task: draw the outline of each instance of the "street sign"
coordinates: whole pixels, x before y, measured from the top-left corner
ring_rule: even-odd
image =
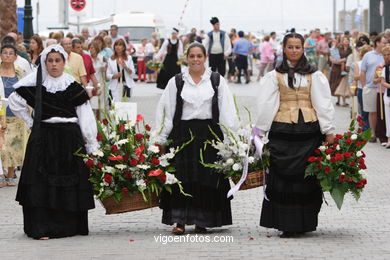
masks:
[[[72,9],[76,11],[81,11],[85,8],[86,4],[86,0],[70,0],[70,4]]]

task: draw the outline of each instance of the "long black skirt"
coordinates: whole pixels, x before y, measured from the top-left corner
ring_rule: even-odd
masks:
[[[94,208],[94,202],[92,188],[91,184],[88,180],[89,176],[89,170],[85,165],[82,158],[73,154],[79,149],[82,148],[80,152],[85,153],[84,143],[80,128],[77,123],[59,123],[55,124],[41,123],[41,129],[40,142],[37,142],[37,136],[33,131],[30,136],[27,146],[25,158],[18,187],[16,199],[23,207],[24,221],[24,231],[30,237],[34,238],[47,237],[56,238],[77,235],[87,235],[88,231],[87,210]]]
[[[169,80],[177,74],[181,72],[181,68],[177,63],[178,59],[177,55],[173,54],[169,55],[167,55],[163,63],[164,66],[160,71],[157,76],[157,87],[164,90]]]
[[[230,188],[229,181],[220,174],[209,168],[205,168],[199,163],[200,159],[200,150],[204,148],[204,141],[215,139],[208,127],[209,126],[222,138],[222,133],[219,127],[211,120],[192,120],[184,121],[182,120],[179,127],[173,130],[173,134],[174,146],[180,145],[190,139],[190,129],[195,138],[195,140],[179,153],[176,155],[175,160],[177,171],[175,175],[182,183],[185,192],[191,194],[193,197],[187,197],[181,194],[176,184],[171,194],[168,192],[163,192],[161,196],[160,206],[163,210],[162,223],[169,225],[176,223],[184,225],[196,225],[202,227],[218,227],[232,224],[230,201],[226,196]],[[205,162],[212,163],[217,160],[217,151],[209,145],[203,153]]]
[[[307,158],[312,156],[314,150],[320,146],[324,138],[320,131],[320,127],[318,121],[311,123],[304,123],[301,112],[298,124],[291,124],[274,122],[271,127],[268,146],[270,150],[270,166],[266,181],[266,194],[268,199],[264,198],[262,206],[260,225],[269,228],[274,228],[281,231],[300,232],[307,232],[316,230],[318,222],[318,214],[320,210],[322,202],[322,193],[321,188],[314,176],[304,178],[305,170],[308,164]]]

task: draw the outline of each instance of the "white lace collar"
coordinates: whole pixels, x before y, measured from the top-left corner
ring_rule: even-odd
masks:
[[[64,72],[60,77],[55,78],[49,75],[48,74],[42,83],[42,84],[46,89],[47,92],[54,93],[65,90],[67,87],[75,81],[74,77]],[[32,73],[22,79],[13,86],[15,89],[21,87],[35,87],[36,85],[36,77],[37,77],[36,73]]]
[[[214,94],[214,91],[212,87],[210,77],[212,72],[210,68],[207,68],[201,78],[201,80],[197,85],[193,80],[188,71],[188,67],[183,70],[183,79],[185,83],[182,91],[181,96],[186,102],[190,103],[197,108],[201,107],[205,101],[211,99]]]

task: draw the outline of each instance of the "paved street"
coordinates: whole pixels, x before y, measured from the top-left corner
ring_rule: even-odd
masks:
[[[367,156],[367,174],[368,184],[359,202],[354,201],[351,195],[347,195],[342,210],[338,210],[331,198],[326,194],[329,205],[324,203],[319,217],[319,225],[317,231],[297,239],[280,239],[276,230],[268,230],[259,226],[261,203],[263,196],[261,188],[237,192],[232,202],[233,226],[213,230],[209,235],[213,237],[218,235],[233,236],[234,241],[230,243],[164,243],[156,242],[154,236],[170,235],[171,227],[161,224],[161,210],[156,208],[117,215],[106,216],[100,203],[96,201],[96,209],[90,211],[89,220],[90,235],[44,241],[31,240],[23,234],[22,208],[14,201],[16,188],[8,187],[0,188],[0,259],[173,259],[177,258],[194,259],[204,257],[210,259],[349,259],[390,259],[390,183],[389,168],[390,150],[383,149],[379,144],[368,144],[365,149]],[[154,84],[137,84],[133,98],[139,105],[138,112],[144,114],[147,121],[153,122],[155,108],[162,91],[155,88]],[[255,102],[256,82],[248,85],[230,84],[232,91],[237,95],[239,104],[245,104],[252,112],[253,119],[256,115]],[[336,122],[338,131],[344,131],[349,123],[349,108],[336,107]],[[196,235],[191,232],[192,227],[188,227],[191,237]]]

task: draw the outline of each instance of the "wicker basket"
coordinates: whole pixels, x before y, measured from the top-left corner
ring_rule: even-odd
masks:
[[[258,170],[260,171],[252,172],[248,173],[246,180],[244,181],[240,187],[240,190],[245,190],[255,188],[263,185],[263,180],[264,170]],[[232,178],[232,181],[236,184],[239,182],[240,178]]]
[[[116,214],[145,209],[159,206],[159,200],[157,196],[153,193],[149,202],[145,202],[141,193],[140,192],[136,192],[131,196],[132,197],[128,196],[122,198],[119,203],[114,200],[113,197],[108,198],[103,200],[101,200],[101,202],[106,210],[106,215],[112,214]]]

